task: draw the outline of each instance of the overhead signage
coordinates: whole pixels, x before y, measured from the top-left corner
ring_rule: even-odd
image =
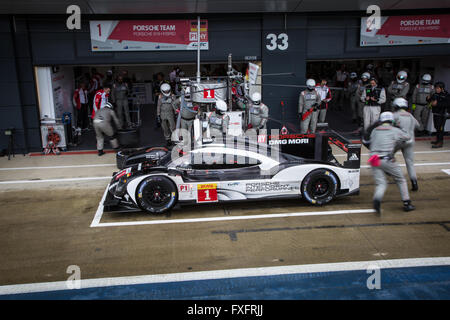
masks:
[[[91,50],[95,52],[106,51],[153,51],[176,50],[197,50],[197,20],[123,20],[121,21],[90,21]],[[208,24],[207,20],[200,20],[200,50],[209,50],[208,33]]]
[[[386,46],[409,45],[438,44],[445,44],[450,43],[450,15],[416,15],[414,16],[391,16],[381,17],[380,22],[380,28],[376,29],[373,25],[370,25],[371,21],[368,17],[361,18],[360,46]]]

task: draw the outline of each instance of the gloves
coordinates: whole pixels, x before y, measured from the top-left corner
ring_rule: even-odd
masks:
[[[416,107],[416,104],[412,104],[412,111],[415,111]]]
[[[253,126],[250,122],[250,124],[248,124],[247,129],[249,129],[253,128]]]
[[[177,109],[175,111],[177,115],[180,111],[180,109]]]
[[[161,124],[162,120],[161,122],[161,118],[159,114],[157,117],[157,123],[160,124]]]

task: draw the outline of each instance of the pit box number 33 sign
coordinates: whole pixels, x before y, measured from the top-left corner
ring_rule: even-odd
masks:
[[[217,184],[215,183],[210,183],[208,184],[201,184],[197,185],[197,201],[198,203],[209,202],[216,202],[218,201],[217,190]]]

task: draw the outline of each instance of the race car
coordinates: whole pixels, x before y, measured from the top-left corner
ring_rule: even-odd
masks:
[[[312,135],[291,134],[274,136],[260,134],[255,141],[244,137],[234,137],[229,141],[214,141],[197,145],[189,150],[174,147],[171,151],[162,152],[158,149],[159,158],[155,158],[155,148],[148,151],[152,156],[147,159],[143,151],[139,150],[134,160],[140,157],[141,161],[137,163],[124,164],[126,168],[114,174],[108,188],[108,193],[104,203],[105,211],[117,211],[140,210],[155,214],[162,214],[170,210],[176,205],[258,200],[283,199],[289,198],[298,199],[302,198],[314,205],[325,205],[337,197],[359,194],[360,160],[360,144],[353,144],[328,129]],[[334,158],[329,144],[334,144],[347,152],[347,159],[342,165]],[[301,157],[302,153],[309,157]]]

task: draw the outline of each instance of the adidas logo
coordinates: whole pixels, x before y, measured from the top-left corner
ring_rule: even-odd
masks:
[[[355,153],[353,153],[349,159],[349,161],[352,161],[359,160],[359,159]]]

